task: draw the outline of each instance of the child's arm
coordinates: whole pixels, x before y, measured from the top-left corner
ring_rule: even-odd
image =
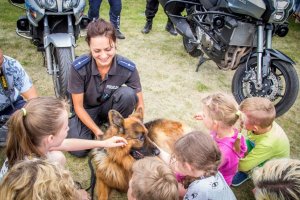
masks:
[[[170,163],[171,155],[167,152],[157,146],[157,147],[160,151],[160,154],[157,156],[165,162],[165,163],[169,165]]]
[[[269,146],[257,145],[249,152],[247,156],[239,161],[239,171],[241,171],[246,172],[251,170],[255,167],[264,162],[272,158],[273,156],[273,152],[272,147]]]
[[[64,140],[60,146],[56,147],[52,147],[51,146],[50,151],[54,150],[63,151],[76,151],[89,149],[103,147],[117,147],[124,146],[128,143],[127,142],[124,138],[116,136],[114,136],[110,138],[102,141],[98,140],[89,140],[72,138],[64,139]]]

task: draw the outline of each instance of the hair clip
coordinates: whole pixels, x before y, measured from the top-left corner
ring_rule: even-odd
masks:
[[[25,108],[21,108],[22,113],[23,111],[23,116],[25,117],[27,113]]]
[[[241,111],[239,109],[235,114],[238,116],[242,115],[241,114]]]

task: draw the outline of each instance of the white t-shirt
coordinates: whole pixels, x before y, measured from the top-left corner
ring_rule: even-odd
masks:
[[[184,200],[236,200],[236,198],[230,187],[227,184],[225,180],[220,172],[219,172],[214,176],[213,176],[206,178],[200,179],[195,181],[190,184],[184,197]]]

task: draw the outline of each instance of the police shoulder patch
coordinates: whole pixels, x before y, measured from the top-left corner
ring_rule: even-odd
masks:
[[[77,70],[81,69],[81,68],[87,64],[87,63],[91,61],[91,56],[87,55],[83,55],[75,59],[75,61],[73,63],[73,67]]]
[[[120,56],[117,56],[117,63],[121,66],[131,71],[134,71],[136,66],[135,63],[134,63],[128,59]]]

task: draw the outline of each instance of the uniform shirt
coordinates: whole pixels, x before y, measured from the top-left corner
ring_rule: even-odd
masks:
[[[236,200],[236,198],[234,194],[226,182],[222,175],[218,172],[215,176],[213,176],[201,179],[194,181],[190,184],[184,197],[184,200]]]
[[[262,163],[270,159],[274,158],[278,158],[289,157],[290,153],[290,146],[289,141],[287,136],[281,127],[275,122],[273,122],[272,127],[270,131],[263,134],[255,135],[252,131],[248,131],[247,136],[250,141],[254,143],[254,148],[250,151],[246,157],[240,160],[239,165],[239,170],[245,172],[250,170]]]
[[[6,56],[4,56],[4,60],[2,65],[3,69],[3,74],[4,72],[9,88],[9,92],[3,90],[2,84],[0,84],[0,111],[4,110],[6,108],[11,105],[10,101],[6,95],[5,96],[5,92],[9,94],[10,94],[10,99],[14,102],[20,94],[25,92],[29,90],[32,86],[33,85],[31,80],[21,65],[18,61],[10,57]]]
[[[84,108],[91,108],[100,105],[100,98],[104,93],[110,96],[120,87],[123,85],[130,87],[135,90],[136,93],[141,92],[141,85],[139,75],[137,70],[132,62],[125,58],[119,55],[117,55],[113,58],[111,66],[104,80],[102,80],[95,61],[90,55],[84,55],[75,60],[70,70],[70,73],[68,87],[68,91],[72,94],[77,94],[84,93]]]

